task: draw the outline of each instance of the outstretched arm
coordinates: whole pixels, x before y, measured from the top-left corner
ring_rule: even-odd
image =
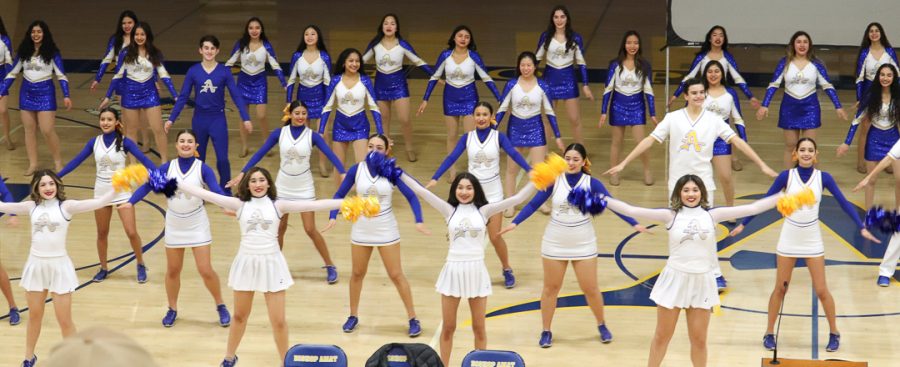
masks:
[[[36,205],[34,201],[30,201],[18,202],[0,202],[0,213],[3,213],[15,215],[27,215],[34,209]]]
[[[489,218],[494,215],[521,203],[533,195],[537,190],[533,183],[529,183],[514,195],[501,201],[483,206],[479,209],[485,218]]]
[[[223,195],[209,191],[200,187],[181,182],[177,185],[179,189],[187,193],[195,196],[228,210],[236,211],[240,209],[243,203],[240,199],[233,197]]]
[[[338,199],[322,199],[324,200],[304,201],[275,200],[275,205],[278,210],[283,213],[290,213],[307,212],[339,209],[343,201]]]
[[[116,190],[111,190],[99,198],[83,200],[65,200],[61,205],[62,210],[71,215],[92,211],[98,209],[111,203],[117,194]]]
[[[405,172],[401,177],[402,182],[406,184],[412,191],[435,209],[446,219],[450,217],[455,209],[455,208],[446,201],[442,199],[424,187],[412,177]]]
[[[651,209],[647,208],[633,206],[617,199],[607,197],[607,208],[619,213],[629,216],[668,224],[674,219],[675,213],[673,210],[666,208]]]
[[[90,156],[93,152],[93,146],[95,142],[96,137],[87,142],[82,150],[71,160],[67,163],[63,169],[58,172],[58,177],[62,178],[66,175],[74,170]]]
[[[750,204],[730,207],[716,207],[709,210],[711,216],[716,223],[726,220],[732,220],[738,218],[752,216],[756,215],[774,207],[781,194],[775,194],[756,201]]]
[[[612,167],[607,171],[603,174],[616,174],[622,171],[626,167],[628,163],[636,158],[648,150],[654,144],[652,143],[658,139],[651,135],[644,138],[628,155],[625,159],[616,166]]]
[[[735,136],[730,139],[727,142],[731,143],[735,147],[742,152],[755,163],[760,168],[762,172],[771,177],[775,177],[779,174],[771,169],[756,153],[744,140],[739,137]]]

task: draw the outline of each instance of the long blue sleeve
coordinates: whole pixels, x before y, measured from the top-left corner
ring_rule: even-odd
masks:
[[[274,129],[267,138],[264,143],[250,159],[246,164],[241,171],[245,173],[251,168],[257,165],[270,150],[279,142],[280,138],[281,130],[288,126],[283,127]]]
[[[460,138],[457,143],[453,151],[446,157],[432,177],[433,180],[438,180],[459,158],[466,149],[466,142],[468,138],[468,133],[464,133]]]
[[[109,40],[107,45],[106,50],[99,66],[96,74],[94,79],[97,83],[101,82],[108,65],[112,62],[112,58],[116,56],[115,53],[115,45],[116,37],[112,36]],[[11,50],[13,48],[8,48]]]
[[[149,170],[155,170],[156,168],[155,164],[145,155],[141,151],[135,143],[131,140],[126,137],[123,137],[123,147],[125,151],[133,156],[143,165]]]
[[[231,97],[233,101],[237,107],[240,115],[243,121],[250,121],[251,119],[247,109],[247,105],[243,98],[241,94],[237,89],[236,85],[233,78],[229,74],[227,78],[225,78],[225,85],[228,90]]]
[[[5,184],[4,180],[1,176],[0,179],[0,199],[4,202],[13,202],[14,198],[9,190]]]
[[[66,164],[64,168],[56,174],[61,178],[62,178],[74,170],[90,156],[93,152],[93,147],[95,143],[96,137],[88,141],[80,152]]]
[[[854,205],[847,200],[830,174],[826,172],[821,172],[823,183],[823,187],[827,189],[838,202],[845,213],[852,219],[859,229],[865,228],[858,214]]]
[[[216,193],[220,195],[227,195],[223,190],[219,184],[218,180],[213,170],[208,166],[205,163],[200,166],[202,167],[201,172],[203,181],[208,187],[210,191]]]
[[[521,154],[517,151],[505,134],[498,132],[499,145],[508,155],[511,158],[525,171],[530,171],[531,167]]]
[[[302,52],[295,52],[292,56],[288,71],[288,82],[293,78],[293,73],[297,63],[302,56]],[[295,86],[296,81],[286,84],[286,103],[291,103]]]
[[[141,201],[145,196],[151,192],[151,188],[149,182],[142,185],[132,193],[132,195],[128,202],[134,205]],[[170,162],[164,162],[158,169],[159,171],[164,172],[168,172]]]
[[[848,145],[851,145],[859,125],[857,124],[851,124],[846,137],[844,143]]]
[[[768,197],[777,193],[785,189],[789,179],[790,170],[786,170],[781,172],[775,180],[772,185],[766,193],[765,197]],[[751,216],[743,219],[744,220],[740,223],[745,226],[749,224],[755,216]]]
[[[398,180],[396,186],[399,190],[404,196],[410,205],[411,210],[413,211],[416,223],[423,223],[423,218],[421,206],[418,198],[412,190],[403,182]]]
[[[608,191],[602,183],[597,179],[591,176],[591,191],[594,192],[601,193],[606,196],[612,197]],[[636,220],[628,216],[623,215],[617,212],[613,211],[618,217],[629,224],[629,225],[634,226],[638,224]]]
[[[773,74],[773,78],[766,90],[766,93],[761,105],[768,108],[775,93],[780,86],[783,81],[783,75],[785,71],[787,64],[787,58],[782,58],[777,65],[775,70]]]
[[[553,191],[554,185],[551,185],[543,191],[538,191],[532,199],[522,209],[517,216],[513,219],[512,223],[518,225],[522,222],[529,218],[542,205],[549,199]]]
[[[168,121],[175,122],[189,99],[195,83],[193,75],[191,71],[195,69],[192,67],[185,76],[181,90],[170,114]]]
[[[312,144],[318,148],[321,152],[325,154],[328,159],[332,162],[333,166],[337,169],[340,174],[345,174],[346,172],[343,163],[336,155],[328,145],[322,136],[314,131],[310,131],[312,140]]]
[[[347,174],[336,192],[333,198],[336,199],[342,199],[346,197],[350,190],[354,185],[357,172],[359,165],[360,164],[356,164],[347,170]],[[334,210],[330,212],[329,217],[331,219],[336,219],[339,210]]]

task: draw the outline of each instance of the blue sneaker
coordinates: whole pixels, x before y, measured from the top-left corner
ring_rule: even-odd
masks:
[[[95,275],[93,278],[93,282],[94,282],[98,283],[103,281],[107,278],[109,273],[107,269],[105,269],[101,268]]]
[[[354,331],[358,325],[359,321],[357,316],[349,316],[347,320],[344,324],[342,328],[345,333],[350,333]]]
[[[513,269],[504,269],[503,272],[505,287],[505,288],[510,289],[514,287],[516,283],[516,279],[513,273]]]
[[[168,328],[173,326],[177,318],[177,311],[170,308],[168,308],[168,310],[165,316],[162,320],[162,324],[163,326]]]
[[[552,346],[552,332],[550,331],[542,331],[540,339],[539,344],[541,348],[548,348]]]
[[[19,311],[16,307],[14,307],[9,309],[9,324],[12,326],[18,325],[21,321]]]
[[[829,336],[829,341],[826,347],[826,351],[829,352],[834,352],[838,350],[840,346],[840,334],[830,333]]]
[[[717,288],[719,293],[721,293],[727,289],[727,282],[723,275],[716,278],[716,280]]]
[[[36,355],[33,355],[31,359],[25,360],[24,359],[21,366],[24,367],[31,367],[35,366],[37,358]]]
[[[763,345],[765,349],[771,351],[775,349],[777,344],[775,338],[774,334],[766,334],[763,339]]]
[[[881,287],[888,287],[890,284],[890,278],[885,276],[879,276],[877,280],[877,285]]]
[[[604,323],[598,326],[598,330],[600,335],[600,339],[602,343],[606,344],[611,342],[613,340],[613,336],[612,334]]]
[[[409,328],[408,333],[410,337],[414,337],[419,336],[422,332],[422,331],[419,320],[415,319],[417,318],[413,318],[409,320]]]
[[[145,265],[143,264],[137,264],[137,282],[142,284],[147,282],[147,269]]]
[[[217,310],[219,317],[219,322],[220,326],[224,327],[228,327],[231,322],[231,316],[225,304],[217,305]]]
[[[327,283],[330,284],[335,284],[338,280],[338,274],[336,266],[332,265],[327,265],[323,267],[326,269],[327,275]]]
[[[221,362],[220,367],[232,367],[236,365],[238,360],[238,356],[236,354],[233,359],[229,361],[227,358],[223,359],[222,364]]]

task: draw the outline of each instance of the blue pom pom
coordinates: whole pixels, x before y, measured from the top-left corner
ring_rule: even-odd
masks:
[[[593,216],[596,216],[600,214],[605,210],[607,203],[603,194],[591,192],[580,187],[577,187],[570,192],[567,198],[568,203],[575,207],[584,214],[589,214]]]
[[[403,173],[402,169],[396,166],[396,159],[387,157],[386,155],[376,152],[371,152],[367,154],[366,161],[367,166],[372,168],[376,174],[389,180],[392,184],[396,185]]]
[[[158,169],[150,172],[149,175],[148,182],[153,192],[163,194],[168,198],[173,197],[177,189],[177,181],[174,179],[169,179],[165,173]]]
[[[900,214],[895,210],[889,211],[879,206],[870,208],[867,212],[864,223],[867,228],[876,229],[885,233],[889,233],[900,232]]]

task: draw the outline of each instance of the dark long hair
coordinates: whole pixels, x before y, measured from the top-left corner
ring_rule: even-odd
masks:
[[[487,108],[490,112],[491,115],[493,115],[494,111],[494,109],[492,105],[488,102],[484,101],[479,101],[475,106],[475,108],[482,107],[483,107]]]
[[[301,100],[299,99],[292,101],[287,110],[288,116],[292,115],[292,111],[299,107],[302,107],[307,110],[307,113],[309,111],[308,106]],[[283,126],[287,126],[292,124],[292,118],[289,118],[283,125]]]
[[[724,27],[720,25],[715,25],[710,28],[705,37],[705,40],[700,49],[696,55],[699,55],[707,53],[710,51],[712,46],[711,41],[712,33],[717,29],[722,31],[724,40],[722,46],[721,46],[723,53],[727,51],[728,43],[728,38],[727,33]]]
[[[399,40],[403,39],[400,32],[400,24],[399,17],[393,13],[389,13],[384,15],[379,24],[377,29],[377,33],[369,43],[367,49],[375,46],[382,40],[385,35],[383,29],[383,25],[385,21],[388,17],[394,18],[396,25],[395,37]]]
[[[701,79],[704,86],[706,90],[709,90],[710,85],[707,77],[707,73],[711,67],[718,67],[720,71],[723,74],[720,80],[720,84],[725,87],[729,86],[728,85],[727,79],[724,73],[724,69],[722,65],[719,61],[715,60],[710,60],[705,66],[702,73]]]
[[[818,149],[816,141],[812,138],[808,137],[801,137],[797,142],[794,149],[793,154],[794,164],[795,162],[794,168],[799,167],[799,161],[797,155],[798,150],[799,152],[800,145],[804,142],[811,142],[814,148],[818,153]],[[815,164],[817,160],[813,159],[813,164]]]
[[[863,101],[865,104],[865,110],[870,120],[881,115],[882,104],[881,91],[882,87],[879,81],[881,71],[888,68],[893,74],[893,80],[889,87],[891,96],[890,97],[888,116],[891,121],[895,123],[900,123],[900,81],[898,81],[898,69],[893,65],[888,63],[880,66],[877,70],[875,79],[864,96],[868,97]]]
[[[892,47],[886,35],[882,26],[879,22],[872,22],[867,25],[863,35],[859,51],[858,50],[857,60],[861,56],[862,52],[867,49],[871,46],[871,41],[868,36],[869,30],[874,26],[878,29],[881,35],[880,42],[885,49],[893,48]]]
[[[122,23],[125,17],[131,18],[134,22],[136,27],[139,22],[138,18],[134,12],[130,10],[124,10],[118,18],[118,21],[116,25],[116,30],[113,35],[114,41],[113,47],[114,49],[114,57],[118,55],[121,50],[125,35],[124,31],[122,28]],[[134,28],[132,28],[132,36],[134,31]]]
[[[33,173],[32,179],[30,185],[31,188],[30,193],[30,199],[34,201],[37,205],[41,204],[44,199],[39,192],[39,185],[43,176],[48,176],[56,183],[57,189],[56,198],[61,202],[66,200],[64,186],[60,177],[53,170],[47,169],[40,169]]]
[[[575,47],[574,32],[571,23],[571,18],[569,10],[563,5],[557,5],[552,9],[549,19],[549,23],[545,31],[546,38],[543,47],[546,53],[549,49],[550,41],[553,37],[556,31],[556,27],[553,20],[554,16],[557,11],[562,11],[566,17],[565,34],[566,41],[565,46],[566,53],[567,52]]]
[[[124,63],[131,63],[136,62],[140,54],[139,50],[140,48],[134,40],[137,29],[141,29],[145,32],[146,38],[144,45],[148,60],[151,62],[154,68],[159,66],[162,61],[162,52],[153,44],[154,36],[151,28],[149,24],[145,22],[139,22],[134,27],[130,35],[131,40],[126,52]]]
[[[535,76],[537,69],[536,67],[538,63],[536,56],[533,52],[529,51],[525,51],[520,53],[517,59],[515,75],[517,79],[521,74],[520,68],[520,64],[523,59],[528,58],[532,61],[535,66]]]
[[[317,36],[317,41],[316,46],[320,51],[328,53],[325,44],[322,33],[319,27],[313,24],[305,26],[303,32],[304,34],[307,30],[311,28],[316,32]],[[307,46],[305,42],[303,34],[301,35],[301,39],[296,51],[297,52],[302,52],[306,50]]]
[[[389,139],[385,136],[385,135],[377,133],[373,133],[375,134],[371,134],[367,139],[367,142],[373,138],[377,137],[380,141],[381,139],[385,146],[385,154],[388,158],[392,156],[392,150]]]
[[[2,16],[0,16],[0,35],[4,36],[8,36],[5,26],[2,19]]]
[[[477,178],[469,172],[460,172],[455,178],[450,186],[447,202],[454,207],[458,207],[460,203],[456,196],[456,187],[460,184],[461,180],[466,179],[470,181],[473,187],[474,195],[472,202],[478,209],[488,203],[484,191]]]
[[[351,54],[356,53],[360,60],[360,73],[362,73],[362,54],[357,49],[353,48],[347,48],[341,52],[337,60],[337,62],[334,66],[334,70],[332,75],[341,75],[345,72],[345,68],[344,64]]]
[[[582,168],[582,172],[586,174],[590,175],[590,162],[588,158],[585,146],[579,143],[572,143],[567,146],[564,151],[564,155],[569,151],[575,151],[580,154],[585,164]]]
[[[249,26],[253,21],[259,23],[261,29],[259,38],[261,42],[265,43],[269,41],[265,33],[265,27],[263,23],[260,18],[254,16],[249,19],[245,25],[242,38],[239,41],[239,45],[241,50],[249,49],[249,45],[251,37],[248,30]]]
[[[109,107],[105,107],[99,111],[98,117],[102,116],[105,113],[112,113],[116,122],[114,130],[115,138],[115,151],[123,151],[123,135],[122,128],[120,122],[120,116],[118,111]]]
[[[679,211],[684,207],[684,203],[682,202],[680,193],[685,185],[689,182],[694,182],[698,187],[701,193],[701,197],[699,205],[702,209],[709,209],[708,192],[701,178],[693,174],[687,174],[678,179],[670,198],[670,207],[672,210]]]
[[[644,80],[644,79],[648,77],[649,72],[648,68],[649,62],[643,58],[642,53],[643,48],[641,44],[641,36],[636,30],[630,30],[625,32],[622,39],[618,53],[617,60],[619,65],[623,65],[624,60],[627,58],[626,43],[628,37],[633,36],[637,37],[639,46],[638,50],[634,57],[635,73],[640,77],[642,85]],[[620,73],[625,69],[622,66]]]
[[[469,50],[476,51],[477,47],[475,41],[474,35],[469,27],[465,25],[459,25],[453,30],[447,43],[448,45],[448,50],[452,50],[456,47],[455,40],[455,35],[459,32],[463,30],[467,31],[470,35],[470,41],[467,48]]]
[[[813,43],[811,36],[806,32],[801,30],[794,33],[790,39],[786,52],[787,56],[787,62],[791,62],[796,56],[795,52],[794,43],[799,36],[805,36],[809,41],[809,48],[807,52],[807,59],[810,61],[814,61],[818,60],[815,55]]]
[[[251,177],[254,173],[259,172],[263,174],[269,184],[269,187],[265,195],[274,201],[277,197],[277,193],[274,182],[269,171],[262,167],[254,166],[245,173],[240,182],[234,195],[235,197],[244,202],[250,201],[253,197],[249,187]]]
[[[50,64],[55,56],[59,51],[53,39],[53,37],[48,25],[42,20],[34,20],[27,28],[17,50],[17,58],[24,61],[30,59],[35,53],[35,45],[30,36],[31,32],[34,27],[40,27],[43,32],[43,37],[40,48],[37,52],[39,57],[46,63]]]

